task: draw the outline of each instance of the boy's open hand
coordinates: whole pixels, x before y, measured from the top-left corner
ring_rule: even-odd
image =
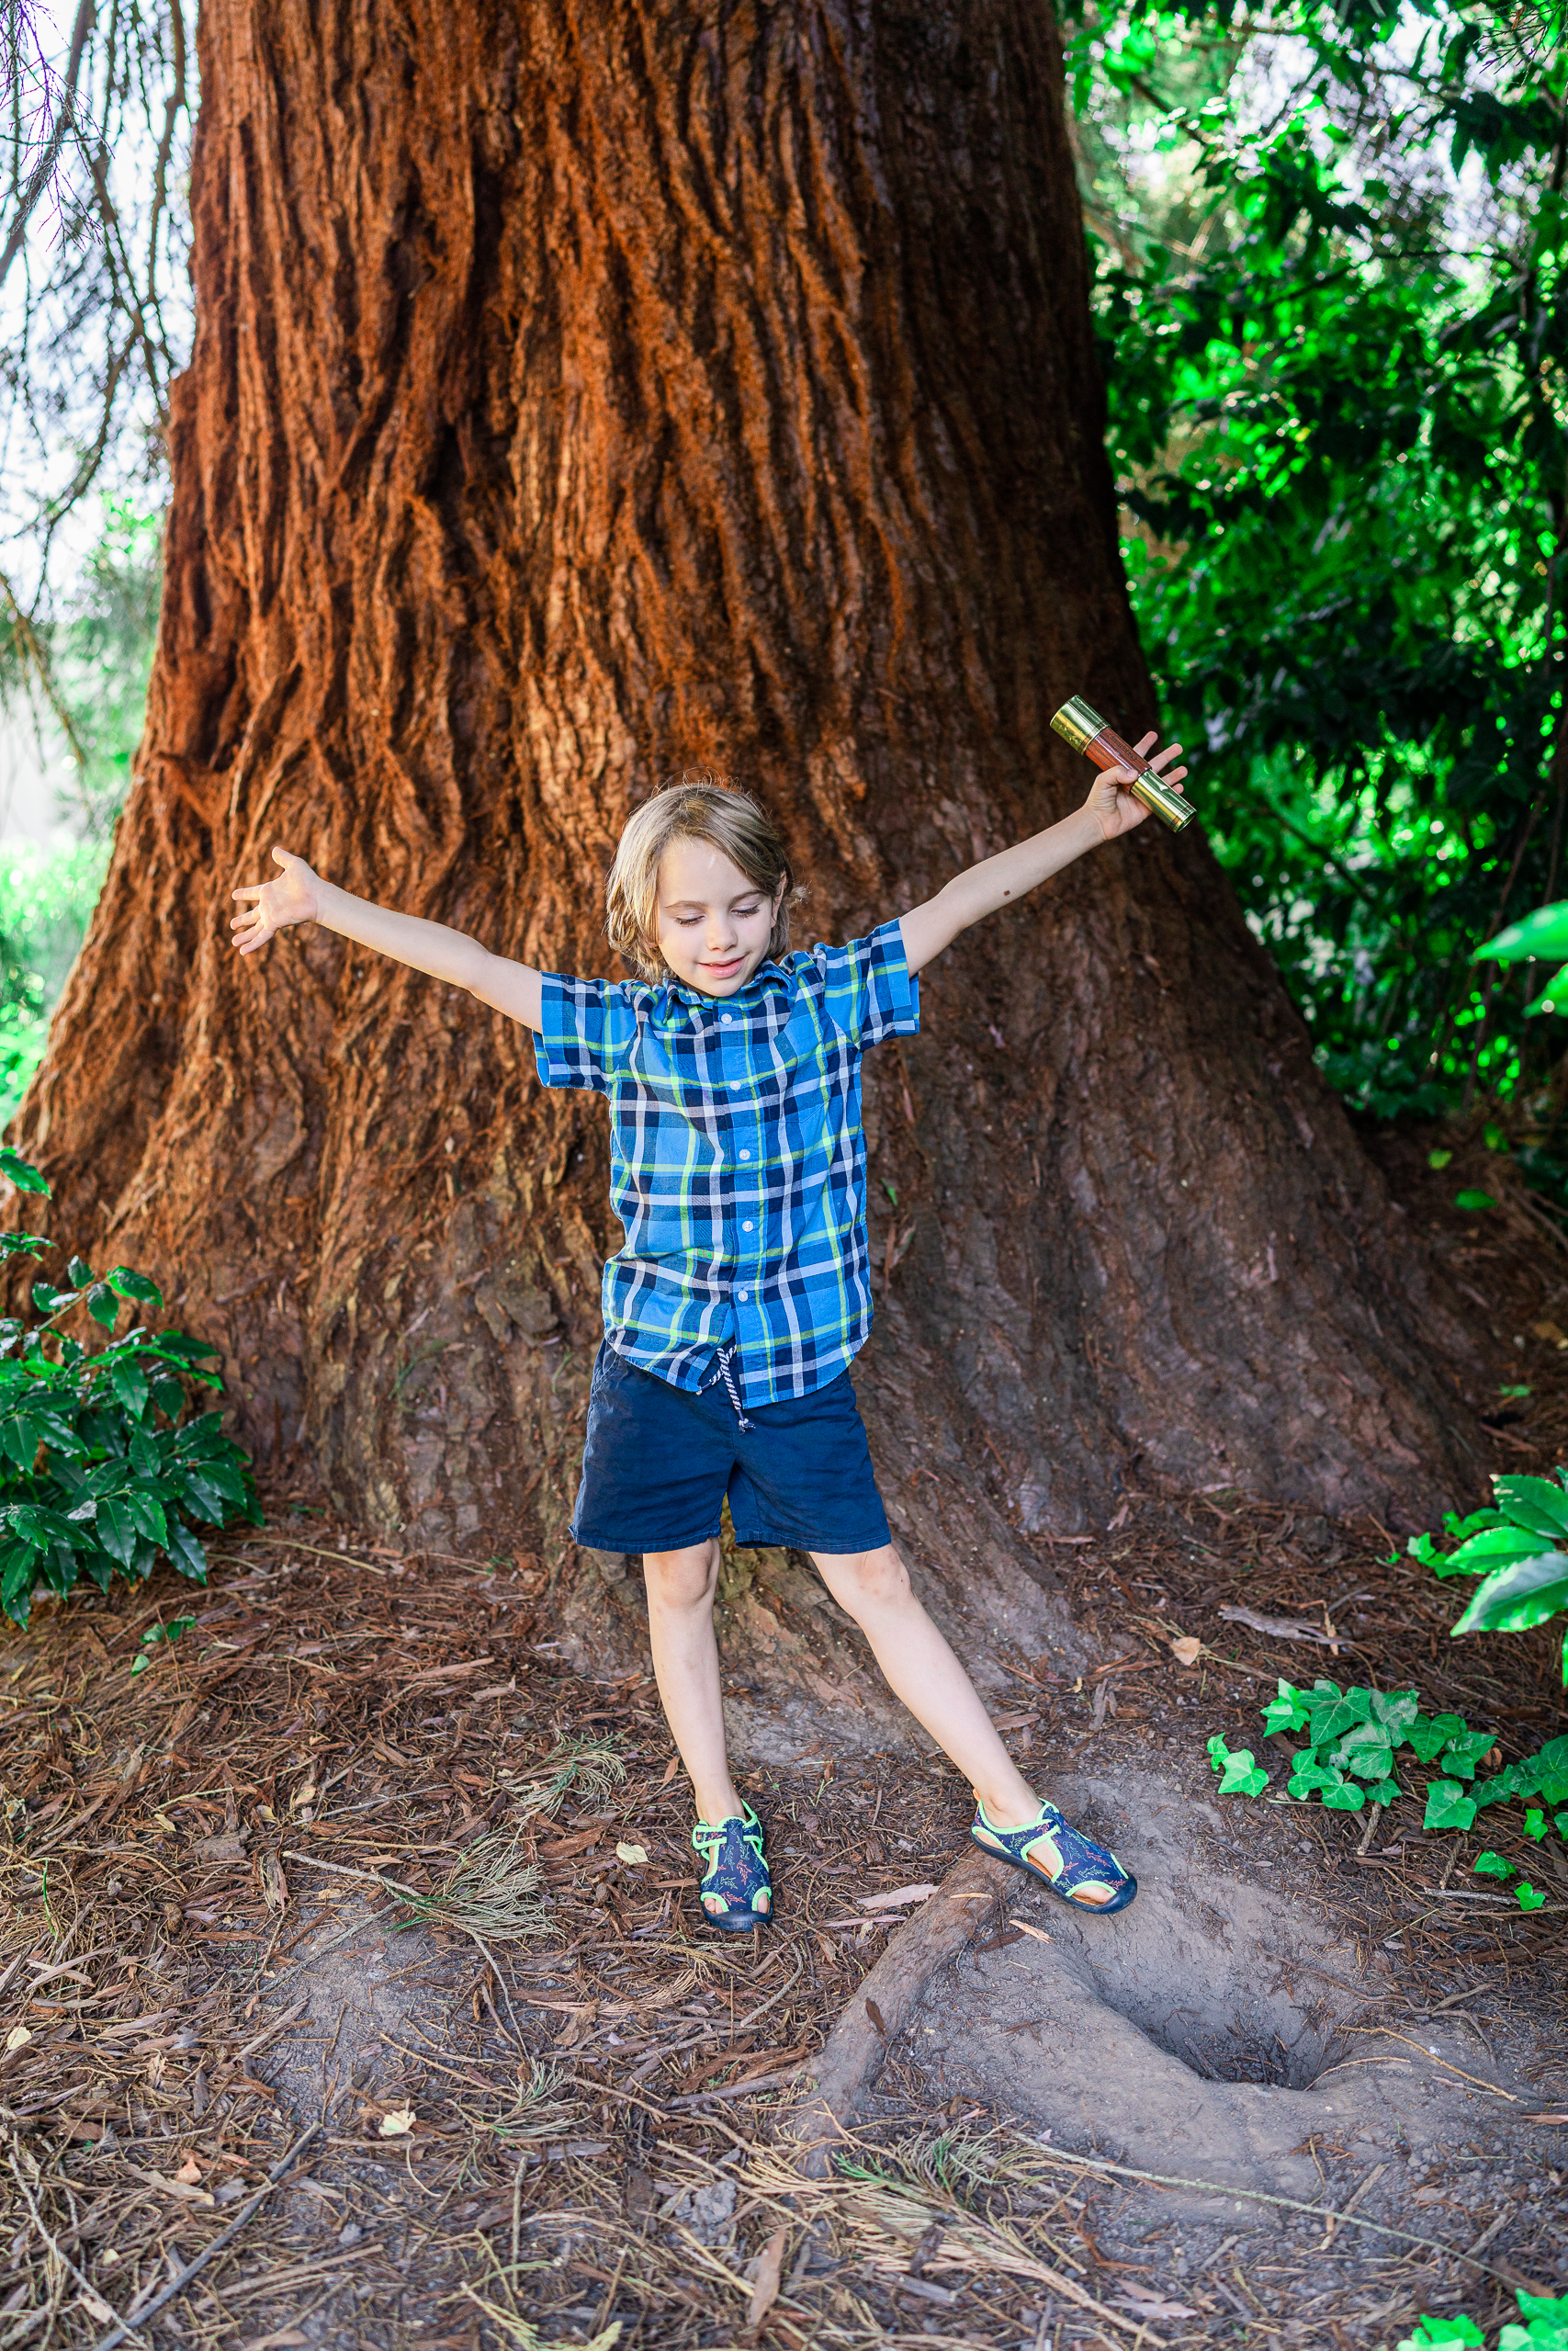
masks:
[[[250,902],[231,921],[231,932],[242,955],[253,953],[283,928],[320,919],[319,877],[303,859],[276,845],[271,854],[281,870],[281,876],[265,884],[243,886],[232,890],[233,899]]]
[[[1106,842],[1130,831],[1144,820],[1150,811],[1131,794],[1132,773],[1122,766],[1101,770],[1084,806],[1094,814]],[[1172,786],[1181,783],[1188,772],[1184,765],[1171,771],[1169,763],[1180,757],[1182,745],[1174,742],[1150,760],[1150,766]],[[1158,738],[1153,730],[1133,747],[1146,759]]]

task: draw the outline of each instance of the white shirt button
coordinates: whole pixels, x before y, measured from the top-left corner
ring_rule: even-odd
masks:
[[[731,1024],[733,1021],[733,1015],[728,1012],[721,1015],[721,1020],[723,1024]]]
[[[741,1149],[738,1155],[742,1161],[749,1160],[751,1155],[749,1149]]]
[[[750,1220],[746,1220],[742,1226],[742,1230],[747,1233],[750,1233],[753,1229],[753,1223]]]
[[[742,1289],[736,1294],[740,1303],[750,1302],[750,1290]]]

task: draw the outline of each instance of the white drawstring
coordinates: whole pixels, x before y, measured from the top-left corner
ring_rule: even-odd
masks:
[[[716,1369],[703,1385],[705,1389],[721,1377],[738,1419],[741,1431],[750,1431],[754,1425],[746,1416],[732,1369],[736,1349],[732,1347],[716,1351]]]

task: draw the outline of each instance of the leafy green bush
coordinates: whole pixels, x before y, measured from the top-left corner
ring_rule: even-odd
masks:
[[[101,886],[107,852],[106,842],[87,841],[51,850],[27,842],[8,842],[0,857],[0,1126],[14,1113],[42,1056],[50,1018],[79,947]]]
[[[1461,1519],[1447,1513],[1445,1530],[1460,1547],[1447,1554],[1437,1552],[1433,1536],[1425,1533],[1410,1538],[1407,1553],[1441,1576],[1481,1576],[1483,1579],[1450,1631],[1452,1637],[1470,1631],[1521,1631],[1568,1612],[1568,1471],[1558,1467],[1555,1484],[1546,1477],[1494,1475],[1496,1507]],[[1565,1631],[1562,1654],[1562,1684],[1568,1689],[1568,1634]]]
[[[39,1321],[0,1317],[0,1610],[24,1625],[39,1586],[63,1595],[83,1575],[106,1590],[114,1574],[143,1579],[162,1556],[198,1584],[206,1581],[206,1554],[195,1524],[221,1526],[237,1517],[262,1522],[247,1457],[222,1431],[220,1413],[198,1408],[200,1389],[220,1392],[221,1383],[209,1365],[217,1350],[177,1331],[152,1332],[139,1324],[113,1337],[123,1304],[161,1308],[162,1295],[151,1278],[120,1265],[99,1276],[79,1257],[72,1256],[63,1290],[39,1278],[31,1290]],[[15,1151],[0,1147],[0,1171],[24,1192],[48,1194],[46,1180]],[[55,1244],[36,1234],[0,1232],[0,1265],[20,1257],[36,1259]],[[78,1305],[110,1337],[96,1352],[56,1328]]]

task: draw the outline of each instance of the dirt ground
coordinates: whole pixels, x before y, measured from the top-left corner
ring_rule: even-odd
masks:
[[[409,1555],[340,1524],[308,1486],[269,1497],[266,1531],[222,1541],[206,1593],[174,1578],[42,1609],[0,1646],[6,1914],[0,1951],[0,2120],[5,2144],[0,2345],[398,2345],[870,2344],[1393,2345],[1419,2310],[1511,2316],[1514,2285],[1568,2289],[1565,1848],[1525,1839],[1521,1806],[1495,1807],[1470,1836],[1423,1833],[1418,1792],[1375,1818],[1265,1798],[1218,1797],[1204,1746],[1213,1731],[1274,1762],[1258,1712],[1279,1674],[1404,1688],[1492,1729],[1509,1759],[1567,1728],[1549,1634],[1449,1643],[1455,1593],[1395,1552],[1386,1530],[1263,1506],[1238,1493],[1136,1495],[1092,1542],[1054,1546],[1091,1667],[1009,1653],[1008,1738],[1139,1871],[1140,1902],[1119,1921],[1086,1920],[1020,1879],[1011,1917],[928,1984],[822,2178],[803,2175],[789,2127],[826,2039],[917,1899],[967,1851],[968,1791],[918,1744],[753,1766],[744,1782],[769,1826],[779,1915],[757,1944],[706,1936],[695,1923],[689,1802],[648,1678],[576,1673],[535,1620],[540,1562]],[[1483,1159],[1429,1177],[1413,1143],[1398,1173],[1473,1296],[1502,1396],[1483,1428],[1495,1468],[1550,1468],[1568,1444],[1568,1345],[1531,1326],[1568,1324],[1568,1255],[1517,1205],[1467,1225],[1450,1203]],[[1530,1915],[1468,1866],[1485,1844],[1518,1860],[1547,1901]],[[1281,1640],[1221,1611],[1334,1625],[1337,1647]],[[143,1632],[184,1613],[196,1622],[133,1679]]]

